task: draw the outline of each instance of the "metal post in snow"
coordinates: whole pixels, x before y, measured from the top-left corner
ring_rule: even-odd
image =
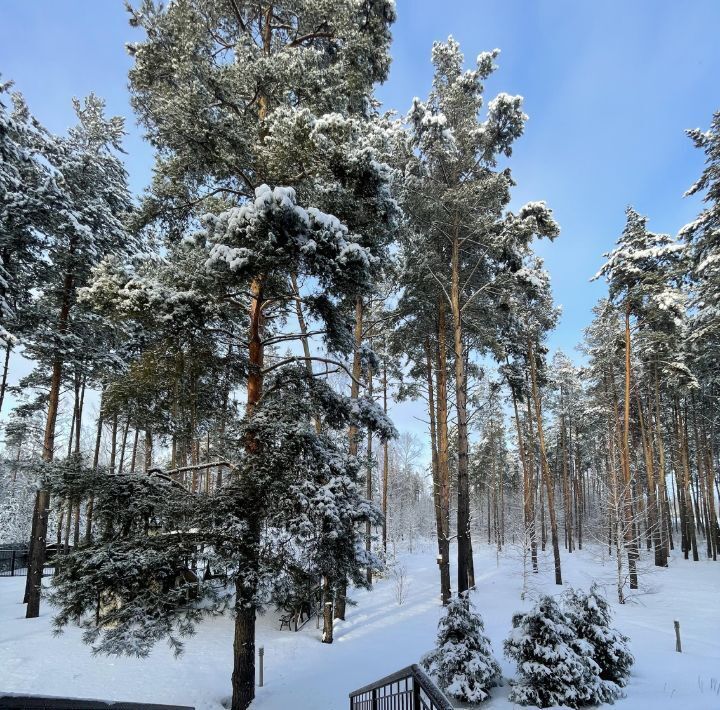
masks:
[[[264,647],[260,646],[258,650],[259,656],[259,687],[263,687],[264,683]]]
[[[682,650],[680,632],[680,623],[678,620],[674,620],[674,626],[676,638],[676,652],[682,653]]]

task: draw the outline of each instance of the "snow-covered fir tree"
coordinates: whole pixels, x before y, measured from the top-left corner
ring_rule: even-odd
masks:
[[[599,667],[592,657],[592,646],[587,642],[578,638],[570,618],[566,615],[553,597],[543,595],[532,610],[526,613],[515,613],[512,619],[512,631],[504,643],[505,654],[517,663],[517,677],[512,683],[509,700],[522,705],[536,705],[542,708],[559,705],[576,708],[595,701],[600,691]]]
[[[499,665],[493,655],[490,641],[484,633],[484,626],[481,616],[474,611],[472,604],[467,595],[463,594],[452,599],[447,606],[445,615],[440,619],[435,649],[422,658],[422,664],[441,689],[452,698],[465,702],[477,703],[489,698],[490,689],[498,685],[502,679]]]
[[[612,702],[623,694],[620,688],[626,687],[634,659],[628,645],[629,639],[611,626],[612,617],[607,600],[601,595],[597,585],[593,584],[588,593],[571,589],[566,590],[563,601],[565,612],[578,638],[588,642],[592,648],[592,658],[598,666],[601,683],[591,686],[595,691],[596,695],[589,700],[593,703]]]

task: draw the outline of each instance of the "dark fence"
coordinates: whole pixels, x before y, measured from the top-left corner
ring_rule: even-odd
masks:
[[[29,563],[29,551],[26,549],[0,549],[0,577],[27,576]],[[58,553],[54,550],[48,550],[43,571],[43,576],[49,576],[55,574],[55,560]]]
[[[453,710],[453,706],[432,681],[418,665],[411,665],[376,682],[350,693],[350,710]]]

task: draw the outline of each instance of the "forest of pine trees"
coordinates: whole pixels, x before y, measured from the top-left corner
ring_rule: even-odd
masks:
[[[30,565],[24,599],[29,619],[51,600],[59,627],[79,623],[100,652],[146,655],[159,639],[181,652],[184,639],[206,615],[233,612],[232,709],[248,708],[255,694],[255,618],[262,610],[316,599],[327,644],[356,587],[371,587],[394,550],[432,539],[438,554],[437,596],[444,604],[476,586],[473,545],[520,551],[529,585],[547,549],[558,586],[568,556],[587,545],[601,546],[614,561],[617,599],[622,604],[641,586],[648,565],[665,567],[674,548],[688,559],[718,558],[720,475],[720,112],[708,117],[709,129],[687,132],[706,165],[688,194],[704,198],[702,212],[676,235],[651,232],[652,220],[628,206],[625,227],[596,277],[608,285],[576,354],[550,351],[546,341],[560,314],[535,242],[563,238],[550,206],[536,200],[511,211],[513,145],[526,129],[522,97],[484,92],[487,78],[503,81],[496,49],[468,62],[454,38],[432,45],[434,74],[429,95],[398,118],[378,103],[373,90],[388,77],[394,5],[390,0],[302,0],[262,3],[239,0],[186,0],[161,7],[147,0],[130,8],[130,22],[143,36],[129,47],[133,62],[129,78],[133,109],[156,155],[152,183],[143,195],[131,195],[122,151],[123,119],[107,116],[101,97],[75,101],[77,124],[62,136],[46,130],[11,83],[0,84],[0,404],[4,441],[0,474],[0,543],[29,544]],[[395,402],[416,402],[426,427],[422,438],[391,417]],[[41,584],[46,544],[66,550],[49,588]],[[14,383],[8,375],[15,357],[32,363],[29,373]],[[485,684],[457,693],[483,698],[498,671],[494,664]]]

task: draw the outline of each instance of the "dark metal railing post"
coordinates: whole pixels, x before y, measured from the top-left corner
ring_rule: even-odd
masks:
[[[421,710],[420,693],[420,684],[417,678],[413,676],[412,683],[413,681],[412,699],[413,697],[413,710]]]
[[[11,557],[11,575],[9,576],[14,576],[15,572],[15,554],[16,556],[15,550],[12,550]]]

